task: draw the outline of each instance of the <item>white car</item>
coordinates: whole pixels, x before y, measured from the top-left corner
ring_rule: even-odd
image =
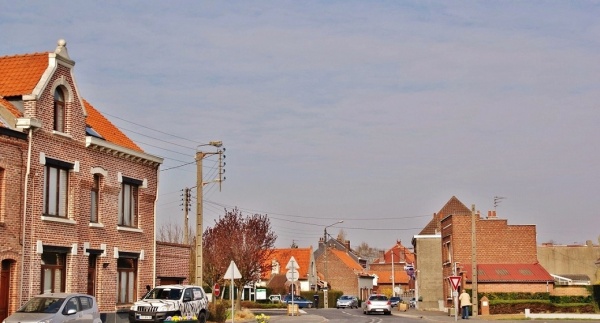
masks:
[[[341,297],[337,299],[336,303],[336,307],[337,309],[344,308],[358,308],[358,301],[357,297],[350,295],[342,295]]]
[[[363,304],[362,308],[364,314],[379,313],[383,313],[387,315],[391,315],[391,303],[387,296],[380,294],[374,294],[369,296],[369,297]]]
[[[132,305],[129,312],[129,322],[134,323],[157,322],[162,322],[170,316],[182,316],[197,317],[198,323],[205,323],[208,315],[208,300],[207,296],[202,288],[198,286],[188,285],[165,285],[156,287],[146,294],[143,298]]]
[[[96,300],[93,296],[83,294],[71,293],[50,293],[37,296],[31,299],[16,312],[3,320],[3,323],[27,323],[50,322],[54,323],[77,322],[102,323]]]

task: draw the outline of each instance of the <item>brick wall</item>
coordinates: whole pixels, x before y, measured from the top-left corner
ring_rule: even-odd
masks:
[[[3,203],[3,216],[0,228],[3,237],[0,252],[1,258],[15,260],[15,271],[11,272],[10,305],[11,312],[28,299],[41,292],[41,254],[37,253],[38,242],[45,246],[77,247],[67,254],[66,292],[87,292],[87,282],[88,258],[83,247],[86,242],[91,249],[101,249],[101,245],[106,245],[106,253],[97,259],[96,295],[100,310],[105,313],[129,306],[116,306],[117,296],[117,252],[139,253],[135,300],[144,294],[146,285],[154,285],[154,210],[157,188],[157,165],[121,152],[106,150],[101,151],[85,146],[85,119],[84,111],[68,66],[59,64],[57,70],[50,78],[45,89],[31,100],[23,102],[25,117],[34,117],[42,122],[42,128],[34,132],[32,141],[31,174],[28,181],[27,214],[25,220],[24,259],[23,263],[15,244],[19,237],[24,186],[24,170],[27,152],[22,142],[11,146],[3,136],[1,142],[0,169],[4,169],[4,185],[10,183],[11,187],[4,186],[2,194],[16,194],[20,196],[10,196],[10,203]],[[44,173],[43,156],[69,162],[77,166],[69,172],[68,187],[68,218],[57,220],[43,216],[43,187]],[[118,226],[118,195],[122,185],[119,181],[119,175],[146,181],[147,186],[138,188],[138,226],[131,231]],[[53,133],[53,95],[56,85],[67,88],[66,121],[65,133]],[[105,175],[101,176],[99,210],[99,225],[90,225],[90,191],[93,180],[92,168],[101,170]],[[23,272],[16,272],[23,264]],[[22,291],[22,298],[17,297]]]
[[[190,270],[191,246],[187,245],[156,241],[157,262],[156,267],[157,274],[156,285],[161,284],[160,277],[185,277],[183,283],[185,284],[189,283]]]
[[[591,295],[591,292],[584,286],[575,286],[571,285],[573,286],[556,286],[551,294],[553,296],[587,296]]]
[[[317,272],[323,275],[324,279],[330,283],[330,287],[332,290],[341,291],[345,294],[354,295],[358,295],[358,277],[356,273],[346,265],[346,264],[327,248],[325,252],[320,255],[316,260]],[[326,262],[328,266],[324,266]]]
[[[0,261],[2,267],[9,268],[9,272],[10,276],[9,281],[10,286],[16,286],[20,280],[20,265],[21,261],[22,247],[20,243],[22,234],[22,225],[21,221],[22,217],[24,199],[20,197],[24,187],[24,162],[27,151],[27,143],[24,136],[4,130],[0,136],[0,237]],[[17,310],[20,305],[18,300],[19,292],[18,288],[10,288],[8,291],[8,312],[11,313]],[[0,286],[0,288],[8,288],[8,286]]]

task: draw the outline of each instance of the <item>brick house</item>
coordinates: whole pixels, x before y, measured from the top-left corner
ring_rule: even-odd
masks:
[[[266,261],[266,266],[272,269],[261,274],[261,282],[256,286],[267,287],[274,293],[284,294],[291,293],[292,287],[292,283],[286,277],[286,273],[288,272],[287,265],[293,257],[298,266],[298,280],[293,284],[295,294],[299,294],[302,291],[308,291],[313,290],[317,283],[317,275],[315,261],[313,254],[312,246],[308,248],[292,248],[274,249],[270,257]]]
[[[156,285],[179,284],[188,284],[191,271],[194,269],[190,267],[190,262],[192,251],[192,246],[187,244],[173,243],[170,242],[156,241]]]
[[[342,251],[335,248],[326,248],[316,259],[318,276],[324,284],[322,287],[327,287],[333,290],[340,291],[348,295],[355,295],[362,299],[361,296],[365,296],[371,293],[373,287],[372,283],[373,277],[352,257],[348,251]]]
[[[163,159],[145,153],[82,97],[74,77],[74,62],[68,55],[65,41],[59,40],[56,51],[0,57],[0,234],[3,238],[0,242],[0,259],[2,266],[2,278],[0,282],[0,316],[10,314],[31,297],[44,292],[81,292],[96,296],[101,313],[112,315],[121,309],[128,309],[129,305],[143,295],[147,285],[154,286],[155,276],[154,211],[157,194],[158,169]]]
[[[453,196],[421,232],[420,235],[430,235],[438,232],[441,236],[441,248],[442,274],[444,281],[439,283],[447,306],[451,304],[452,287],[446,277],[456,274],[462,276],[462,288],[471,289],[472,279],[471,263],[472,259],[472,221],[475,222],[476,247],[475,251],[478,275],[478,292],[553,292],[553,280],[549,273],[537,262],[536,229],[535,225],[508,225],[507,220],[497,218],[495,211],[488,212],[488,217],[483,219],[473,206],[471,210]],[[417,258],[421,254],[416,250]]]
[[[415,257],[410,249],[402,245],[398,240],[393,247],[383,252],[382,256],[374,260],[369,266],[369,273],[375,276],[374,288],[374,292],[385,294],[389,296],[393,295],[407,297],[412,297],[414,289],[414,280],[405,272],[405,267],[414,267]],[[393,292],[395,286],[401,289],[400,294]],[[392,275],[394,278],[392,281]]]

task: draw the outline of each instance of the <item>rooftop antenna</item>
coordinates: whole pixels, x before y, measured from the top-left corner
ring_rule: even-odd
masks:
[[[494,210],[495,212],[498,205],[499,205],[502,199],[506,199],[506,197],[496,196],[494,196]]]

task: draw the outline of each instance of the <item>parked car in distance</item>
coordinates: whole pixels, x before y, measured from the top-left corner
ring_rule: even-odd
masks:
[[[301,296],[294,296],[293,299],[293,304],[297,304],[299,308],[312,308],[313,304],[313,302],[308,300]],[[282,300],[283,302],[288,304],[292,304],[292,296],[291,294],[287,294]]]
[[[337,299],[336,303],[336,307],[337,309],[344,308],[358,308],[358,300],[356,296],[350,295],[342,295],[341,297]]]
[[[390,298],[390,302],[392,307],[397,307],[399,303],[403,302],[402,301],[402,298],[397,296],[394,296]]]
[[[95,297],[89,295],[74,293],[47,293],[32,298],[16,312],[4,319],[3,323],[30,323],[45,322],[60,323],[74,321],[80,322],[101,323],[100,315]]]
[[[282,300],[282,296],[279,294],[273,294],[269,296],[269,300],[273,303],[280,303]]]
[[[383,313],[387,315],[391,315],[391,303],[387,296],[380,294],[372,294],[363,304],[362,308],[364,314],[379,313]]]
[[[201,286],[190,285],[164,285],[157,286],[145,295],[141,300],[134,303],[130,308],[128,317],[130,323],[163,322],[168,316],[196,316],[199,323],[205,323],[208,316],[208,298]]]

